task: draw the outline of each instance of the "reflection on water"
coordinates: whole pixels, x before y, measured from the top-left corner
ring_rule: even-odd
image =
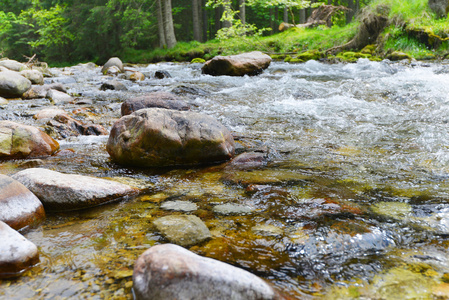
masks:
[[[79,66],[68,69],[72,74],[59,76],[55,80],[65,83],[70,92],[93,100],[86,113],[75,116],[82,120],[95,122],[109,128],[120,115],[120,103],[129,97],[155,90],[178,91],[192,106],[192,110],[213,115],[229,128],[237,139],[237,152],[256,151],[265,153],[269,160],[265,165],[247,170],[229,168],[224,165],[189,169],[134,169],[120,167],[110,161],[105,149],[106,137],[74,137],[61,142],[62,149],[73,149],[75,153],[62,157],[53,157],[36,162],[39,166],[63,172],[110,178],[142,188],[146,191],[135,199],[83,211],[64,214],[49,214],[44,225],[24,234],[40,248],[42,262],[19,279],[0,282],[0,298],[11,299],[41,298],[45,299],[84,298],[131,298],[132,270],[135,259],[150,246],[166,242],[152,225],[152,220],[165,215],[185,213],[164,208],[163,202],[194,203],[192,213],[201,218],[211,231],[214,238],[189,250],[244,268],[266,279],[294,298],[367,298],[400,299],[449,297],[449,263],[447,259],[449,223],[448,203],[449,185],[449,76],[446,64],[408,65],[360,61],[356,64],[327,65],[312,61],[302,64],[274,63],[262,76],[237,78],[202,76],[198,65],[162,64],[138,67],[147,76],[162,68],[173,76],[164,80],[148,79],[139,83],[124,82],[129,88],[128,92],[100,91],[99,85],[110,78],[100,75],[99,69],[89,70]],[[30,116],[50,104],[46,100],[12,101],[3,107],[0,118],[41,126]],[[0,164],[0,173],[12,174],[26,167],[25,161],[13,161]],[[217,207],[224,204],[233,209],[231,214],[219,213]],[[70,113],[81,106],[74,104],[63,108]]]

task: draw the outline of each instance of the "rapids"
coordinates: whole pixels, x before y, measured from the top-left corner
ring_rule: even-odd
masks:
[[[129,201],[109,204],[87,210],[60,214],[47,214],[46,223],[23,234],[40,248],[41,263],[17,279],[0,281],[0,298],[5,299],[128,299],[132,298],[132,270],[135,259],[150,246],[166,242],[150,222],[158,217],[181,212],[164,209],[162,203],[172,200],[196,203],[197,209],[190,213],[199,216],[212,232],[213,239],[191,248],[193,252],[220,260],[245,269],[267,280],[293,299],[344,299],[361,297],[391,299],[449,297],[449,203],[449,67],[446,61],[435,63],[409,63],[373,62],[361,59],[355,64],[328,64],[312,61],[302,64],[274,63],[259,77],[216,77],[201,75],[200,64],[161,63],[134,67],[149,77],[157,70],[167,70],[173,77],[160,80],[152,78],[136,83],[123,80],[129,91],[99,91],[100,84],[112,78],[101,75],[99,68],[83,65],[51,71],[57,75],[45,82],[60,82],[84,104],[68,104],[62,108],[69,112],[83,108],[76,118],[110,127],[120,116],[120,106],[124,99],[157,90],[176,92],[191,104],[192,110],[214,116],[230,129],[236,139],[237,153],[256,151],[265,153],[268,158],[266,165],[255,169],[241,170],[229,169],[224,165],[182,169],[135,169],[121,167],[111,162],[105,148],[107,137],[81,136],[58,141],[63,149],[74,149],[73,155],[31,160],[0,161],[0,174],[11,175],[31,165],[36,165],[58,171],[113,179],[144,189],[143,194]],[[45,99],[33,100],[12,100],[0,108],[0,119],[43,127],[32,115],[51,104]],[[222,204],[235,204],[247,208],[242,213],[218,214],[213,208]]]

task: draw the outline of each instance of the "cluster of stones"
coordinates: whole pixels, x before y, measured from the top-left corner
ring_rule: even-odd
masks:
[[[121,107],[122,116],[112,127],[107,144],[107,151],[113,161],[124,166],[155,167],[170,167],[199,165],[224,162],[233,158],[235,149],[233,136],[227,128],[211,116],[191,111],[189,104],[174,94],[165,92],[154,92],[146,95],[126,100]],[[209,230],[199,217],[191,215],[173,215],[156,219],[153,223],[163,236],[173,244],[155,246],[146,251],[136,262],[133,279],[136,299],[284,299],[269,284],[251,273],[212,259],[201,257],[181,247],[190,247],[211,238]],[[10,176],[0,175],[0,235],[5,242],[0,245],[0,278],[18,276],[39,261],[39,254],[36,246],[19,233],[37,225],[45,219],[45,212],[55,212],[87,208],[138,194],[138,189],[120,183],[92,177],[61,173],[41,168],[29,168]],[[59,148],[58,142],[37,128],[22,125],[8,121],[0,121],[0,159],[42,157],[55,154]],[[270,65],[271,57],[259,52],[227,57],[217,57],[205,63],[202,70],[204,74],[234,76],[257,75]],[[33,116],[43,124],[50,124],[59,129],[59,138],[78,134],[108,134],[99,126],[84,124],[72,118],[62,109],[51,107]],[[7,97],[21,97],[27,99],[46,97],[58,104],[74,101],[60,85],[48,85],[32,86],[29,80],[19,74],[14,74],[17,78],[17,89],[6,92],[0,89],[0,95]],[[138,72],[126,70],[119,58],[111,58],[100,71],[104,74],[114,76],[128,72],[129,80],[145,80]],[[250,156],[234,158],[233,165],[240,166],[263,163],[263,158]],[[124,89],[118,81],[111,80],[100,89]],[[170,74],[160,73],[159,78],[167,78]],[[13,78],[11,74],[2,78]],[[12,72],[2,70],[1,74]],[[0,88],[3,80],[0,75]]]

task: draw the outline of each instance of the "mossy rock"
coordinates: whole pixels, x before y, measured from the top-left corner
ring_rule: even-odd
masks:
[[[375,51],[377,47],[375,44],[371,44],[373,45],[368,45],[363,48],[360,52],[364,54],[370,54],[372,55]]]
[[[205,59],[201,58],[195,58],[193,59],[192,59],[191,63],[204,63],[206,62]]]
[[[412,58],[411,56],[403,52],[397,51],[395,51],[393,52],[386,57],[392,61],[398,61],[406,59],[411,60]]]
[[[302,53],[298,55],[297,54],[297,59],[299,59],[303,61],[316,60],[318,60],[323,57],[323,55],[320,51],[316,50],[310,50],[312,51],[307,51]]]
[[[286,56],[287,55],[281,54],[273,54],[275,55],[270,55],[270,57],[274,60],[284,60]]]
[[[293,58],[289,55],[288,55],[284,58],[284,62],[290,62],[292,59]]]
[[[345,52],[337,54],[336,58],[340,60],[342,62],[356,62],[358,58],[356,57],[355,52]]]
[[[303,63],[304,61],[304,60],[297,58],[293,58],[288,62],[293,63]]]

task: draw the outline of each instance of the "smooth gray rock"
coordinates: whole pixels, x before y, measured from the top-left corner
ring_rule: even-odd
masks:
[[[5,223],[0,220],[0,278],[7,278],[19,276],[22,273],[39,262],[39,253],[37,247],[35,245]]]
[[[31,82],[17,72],[11,71],[2,71],[0,74],[0,96],[2,97],[9,98],[22,97],[23,94],[31,88]]]
[[[165,210],[169,210],[187,212],[192,212],[197,210],[198,208],[197,204],[194,203],[189,201],[182,201],[176,200],[178,201],[167,201],[163,203],[162,202],[161,208]]]
[[[113,125],[107,144],[107,150],[113,160],[118,163],[127,166],[152,167],[187,165],[194,165],[225,161],[231,158],[234,154],[234,141],[230,131],[215,119],[206,115],[188,111],[180,111],[157,108],[149,108],[139,110],[129,115],[123,117]]]
[[[37,197],[21,183],[7,176],[0,174],[0,221],[4,222],[14,229],[18,230],[28,226],[32,226],[42,221],[45,217],[45,213],[43,205]]]
[[[104,74],[106,74],[107,70],[112,67],[117,67],[119,71],[123,73],[124,71],[124,67],[122,61],[117,57],[112,57],[106,62],[102,68],[101,72]]]
[[[146,108],[160,108],[177,110],[184,111],[189,110],[190,106],[184,101],[174,94],[166,92],[153,92],[146,95],[137,97],[127,100],[122,104],[121,108],[121,112],[122,116],[128,115],[138,110]]]
[[[172,215],[168,216],[162,217],[153,221],[153,223],[162,234],[164,236],[172,243],[187,247],[195,245],[204,241],[211,238],[211,234],[209,230],[202,220],[196,216],[192,215]]]
[[[253,210],[251,207],[239,204],[227,203],[226,204],[222,204],[214,206],[213,211],[214,212],[218,214],[227,215],[241,215],[250,214]]]
[[[271,64],[271,57],[259,51],[254,51],[252,52],[244,53],[236,55],[226,56],[217,56],[210,60],[205,63],[202,68],[202,73],[217,76],[225,75],[232,76],[257,75],[259,74]]]
[[[48,91],[52,89],[55,90],[65,93],[67,93],[66,89],[64,87],[61,83],[53,83],[51,84],[39,85],[35,85],[30,88],[23,96],[24,99],[30,99],[45,98],[47,95]]]
[[[0,66],[4,67],[12,71],[18,72],[28,69],[28,67],[24,64],[14,60],[0,60]]]
[[[44,83],[44,79],[43,75],[40,71],[36,70],[24,70],[19,73],[26,78],[31,81],[32,84],[43,85]]]
[[[285,298],[277,292],[266,282],[260,278],[244,270],[213,259],[199,256],[177,245],[167,244],[151,247],[138,258],[134,267],[133,280],[133,288],[137,300],[186,300],[190,299],[213,300],[221,299],[244,300],[280,300]]]
[[[122,83],[116,80],[112,80],[106,82],[101,85],[100,90],[106,91],[107,90],[116,90],[118,91],[127,90],[127,87]]]
[[[63,92],[57,90],[51,89],[47,92],[46,98],[48,98],[53,104],[57,105],[61,104],[72,103],[74,100],[75,99],[71,96]]]
[[[61,173],[43,168],[31,168],[15,173],[12,177],[20,182],[35,194],[42,202],[46,210],[59,211],[67,211],[80,209],[100,205],[109,202],[118,200],[128,196],[136,195],[139,191],[132,187],[113,181],[93,177]]]

